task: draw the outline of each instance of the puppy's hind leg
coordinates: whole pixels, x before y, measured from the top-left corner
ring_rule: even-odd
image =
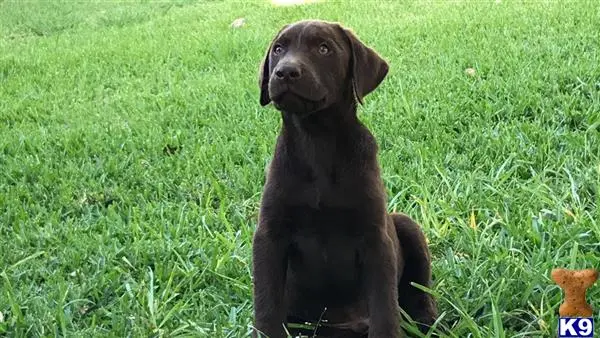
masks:
[[[426,241],[425,236],[419,225],[408,216],[400,213],[393,213],[391,216],[394,222],[404,261],[404,268],[401,272],[401,278],[398,285],[398,299],[400,307],[407,312],[409,316],[419,324],[419,328],[421,332],[426,333],[431,325],[435,322],[437,315],[437,308],[436,303],[431,295],[409,284],[413,282],[427,287],[431,287],[431,266],[430,253]]]

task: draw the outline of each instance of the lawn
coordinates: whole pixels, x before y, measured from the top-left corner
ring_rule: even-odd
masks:
[[[372,130],[380,145],[379,158],[389,196],[389,209],[406,212],[422,224],[433,254],[434,287],[444,324],[457,337],[555,337],[562,292],[549,277],[552,267],[600,268],[600,7],[595,1],[449,1],[330,1],[298,7],[273,7],[266,1],[182,1],[170,2],[54,1],[0,1],[0,333],[10,336],[121,337],[175,336],[246,337],[252,321],[251,244],[265,172],[281,121],[274,107],[261,108],[258,102],[258,66],[271,38],[283,24],[299,19],[314,18],[341,21],[391,63],[389,76],[360,109],[360,118]],[[588,302],[600,312],[600,281],[588,291]],[[234,30],[229,24],[242,16],[246,24]]]

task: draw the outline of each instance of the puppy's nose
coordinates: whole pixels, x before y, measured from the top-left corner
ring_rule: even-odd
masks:
[[[295,64],[285,63],[287,64],[282,64],[277,67],[275,71],[275,76],[280,80],[291,81],[295,81],[301,78],[302,74],[300,67]]]

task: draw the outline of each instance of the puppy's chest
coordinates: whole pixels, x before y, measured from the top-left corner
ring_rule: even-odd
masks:
[[[365,191],[366,186],[357,179],[353,179],[344,168],[338,168],[327,169],[317,169],[308,174],[305,179],[296,181],[295,187],[291,189],[294,193],[290,195],[290,202],[296,204],[304,204],[313,208],[317,209],[324,205],[341,208],[346,207],[346,208],[355,207],[357,202],[362,196],[361,192]],[[318,213],[315,217],[321,216],[325,217],[331,210]]]
[[[324,207],[317,209],[306,207],[296,207],[291,209],[289,223],[291,238],[291,245],[292,261],[297,266],[317,270],[321,269],[325,272],[339,269],[354,270],[359,264],[359,257],[364,245],[364,223],[360,214],[355,210],[344,208]]]

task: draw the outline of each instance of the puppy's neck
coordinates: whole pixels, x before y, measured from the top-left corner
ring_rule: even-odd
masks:
[[[282,112],[283,123],[281,134],[287,160],[293,170],[310,179],[320,180],[326,177],[335,177],[336,168],[346,166],[345,159],[360,160],[356,153],[364,142],[365,131],[356,114],[356,102],[347,102],[334,105],[305,117],[290,113]]]
[[[295,113],[281,112],[282,116],[284,132],[290,136],[301,135],[305,137],[316,138],[329,138],[346,132],[360,123],[357,118],[356,114],[357,110],[356,103],[352,101],[350,102],[340,102],[318,111],[313,112],[307,116],[303,116]]]

